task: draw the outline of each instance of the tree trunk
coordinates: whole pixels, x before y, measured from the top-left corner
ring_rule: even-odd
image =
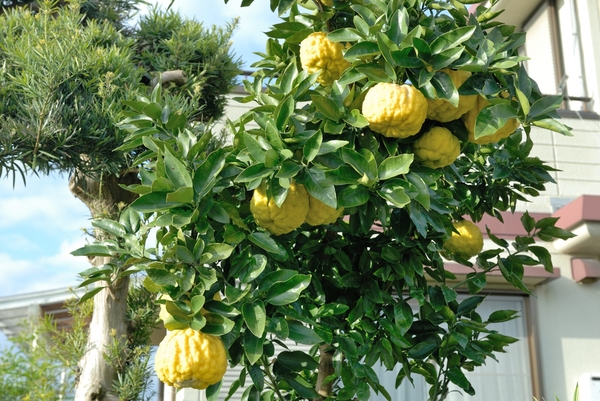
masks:
[[[335,373],[333,362],[333,351],[330,345],[324,344],[319,347],[320,352],[318,374],[315,390],[321,396],[314,401],[320,401],[326,399],[332,392],[333,381],[331,381],[324,383],[329,376]]]
[[[92,320],[90,324],[86,352],[78,364],[79,371],[75,396],[75,401],[118,401],[118,397],[109,395],[113,382],[117,377],[115,369],[109,364],[105,354],[109,348],[114,348],[116,342],[120,343],[119,349],[123,350],[127,340],[127,298],[129,283],[129,276],[119,279],[114,277],[110,283],[100,282],[99,285],[108,285],[93,297],[94,304]],[[78,172],[74,173],[70,180],[70,191],[87,205],[93,218],[102,217],[116,219],[122,208],[132,202],[138,196],[121,188],[119,184],[128,185],[139,182],[136,171],[131,171],[119,176],[103,174],[100,179],[89,178]],[[90,262],[95,266],[101,266],[112,261],[107,257],[95,257]],[[96,235],[103,236],[102,232]]]
[[[115,348],[116,342],[121,350],[127,342],[127,328],[126,315],[129,280],[128,276],[113,282],[94,296],[94,303],[93,314],[89,329],[88,342],[86,352],[78,364],[80,373],[75,396],[75,401],[90,401],[94,400],[113,401],[118,401],[118,397],[108,395],[112,385],[112,381],[116,378],[116,371],[107,361],[104,355],[107,348]],[[95,258],[92,264],[97,267],[110,262],[110,258]]]

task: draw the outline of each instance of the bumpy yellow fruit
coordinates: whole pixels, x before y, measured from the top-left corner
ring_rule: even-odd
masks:
[[[479,228],[473,223],[467,220],[462,220],[453,223],[454,227],[458,233],[453,232],[451,238],[443,244],[447,250],[456,255],[467,259],[480,253],[483,248],[483,237]]]
[[[330,224],[334,223],[337,219],[343,212],[343,208],[336,209],[329,206],[325,204],[316,198],[309,194],[309,209],[305,219],[305,222],[313,226],[323,225]]]
[[[475,106],[465,114],[462,118],[469,135],[469,141],[478,144],[483,145],[497,142],[511,135],[519,126],[518,120],[512,118],[507,121],[505,125],[498,130],[493,134],[475,139],[474,132],[475,134],[475,127],[477,116],[482,109],[490,104],[487,99],[481,96],[477,96],[477,100]]]
[[[300,43],[300,57],[302,68],[310,73],[321,71],[317,81],[323,85],[331,85],[333,81],[339,79],[344,70],[350,66],[349,62],[343,58],[343,44],[331,41],[327,38],[327,34],[323,32],[313,32]]]
[[[255,189],[250,204],[250,209],[257,224],[276,236],[288,233],[301,226],[304,222],[309,209],[309,199],[308,194],[303,185],[292,182],[289,189],[287,197],[281,206],[281,208],[276,205],[275,200],[267,198],[265,183],[262,183],[259,187]]]
[[[189,387],[197,389],[205,389],[209,386],[219,382],[225,374],[227,367],[226,352],[222,340],[217,336],[209,335],[189,328],[184,330],[177,330],[168,332],[165,338],[161,341],[155,356],[155,370],[159,379],[166,384],[178,388]]]
[[[427,115],[427,101],[423,94],[413,86],[405,84],[401,85],[390,83],[379,83],[368,91],[364,99],[362,107],[362,113],[369,122],[372,130],[381,134],[387,137],[402,138],[406,138],[418,133]]]
[[[424,165],[435,169],[447,166],[453,163],[460,154],[460,142],[449,130],[443,127],[433,127],[414,143],[414,154],[416,159]]]
[[[427,118],[441,122],[448,122],[458,119],[463,115],[474,107],[477,99],[477,95],[460,95],[458,106],[453,106],[447,99],[427,99],[428,107]],[[465,81],[471,76],[471,72],[458,70],[442,69],[440,71],[449,75],[456,88],[460,88]]]

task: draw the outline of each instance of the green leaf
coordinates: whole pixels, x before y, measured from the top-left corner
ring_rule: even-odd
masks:
[[[386,181],[377,192],[382,198],[392,203],[397,207],[402,208],[410,203],[410,198],[405,192],[405,182],[401,180],[397,179],[391,179]]]
[[[192,203],[194,198],[194,191],[192,187],[182,187],[173,192],[167,193],[165,200],[169,203],[181,203],[183,204],[188,203]]]
[[[347,145],[350,142],[343,140],[332,140],[325,142],[321,143],[317,156],[319,156],[330,153],[334,152],[338,149]],[[300,169],[301,169],[301,166],[297,165]]]
[[[563,95],[554,95],[550,96],[545,96],[540,99],[536,100],[531,106],[529,113],[529,117],[533,118],[544,115],[559,108],[563,101]]]
[[[234,181],[242,183],[245,182],[249,182],[267,177],[271,175],[275,168],[270,167],[266,167],[263,163],[259,163],[250,166],[244,170],[236,177]]]
[[[327,37],[330,41],[335,42],[348,42],[359,41],[365,37],[356,29],[350,28],[340,28],[328,34]]]
[[[108,219],[96,219],[91,222],[93,227],[100,229],[118,238],[123,238],[127,233],[127,232],[124,226],[118,222]]]
[[[260,359],[263,354],[263,342],[262,338],[257,337],[251,331],[246,331],[244,335],[244,351],[248,360],[248,362],[252,365]]]
[[[462,371],[459,367],[451,367],[447,372],[447,376],[451,382],[459,387],[463,390],[470,395],[474,395],[475,391],[466,377]]]
[[[517,318],[518,311],[512,310],[500,310],[498,311],[494,311],[488,318],[488,322],[491,323],[495,323],[506,322],[514,319]]]
[[[268,234],[257,232],[253,232],[247,237],[250,241],[264,250],[268,252],[277,260],[284,261],[288,259],[288,255],[286,250],[272,238]]]
[[[431,52],[434,54],[438,54],[448,49],[457,47],[457,46],[466,41],[472,36],[475,31],[476,27],[474,26],[463,27],[457,28],[441,35],[437,38],[431,43]]]
[[[432,339],[425,340],[427,341],[420,342],[410,349],[408,353],[408,357],[419,360],[423,360],[427,358],[431,354],[440,346],[436,341]]]
[[[478,307],[479,305],[486,298],[483,296],[472,296],[462,301],[458,306],[456,314],[459,315],[464,315],[469,313]]]
[[[284,130],[290,118],[294,114],[295,104],[295,100],[293,96],[289,95],[284,98],[284,101],[279,102],[274,112],[274,117],[276,120],[276,128],[280,131]]]
[[[178,159],[165,147],[164,161],[165,165],[165,172],[170,181],[174,184],[176,188],[187,187],[192,187],[192,180],[190,175],[185,165]]]
[[[196,169],[193,179],[193,186],[199,200],[211,191],[216,181],[218,175],[225,165],[225,153],[222,149],[218,149],[207,156],[203,163]]]
[[[198,263],[206,264],[210,264],[220,260],[226,259],[230,256],[234,249],[234,247],[228,244],[220,243],[210,243],[205,246],[204,251]]]
[[[168,192],[154,192],[143,195],[135,200],[130,206],[134,210],[138,212],[145,213],[149,213],[166,210],[184,205],[184,203],[180,202],[171,202],[167,200]]]
[[[132,234],[137,233],[140,227],[141,223],[141,218],[140,214],[128,206],[119,216],[119,222],[125,229],[127,233]]]
[[[536,256],[539,261],[544,267],[547,272],[554,273],[553,265],[550,253],[547,249],[541,246],[529,246],[528,250]]]
[[[311,385],[302,378],[302,376],[296,376],[296,378],[289,377],[285,377],[285,381],[295,390],[302,399],[316,399],[321,396],[313,389]]]
[[[546,118],[544,119],[532,121],[531,125],[532,124],[541,128],[547,129],[561,134],[567,136],[572,136],[571,128],[552,118]]]
[[[305,326],[300,322],[293,320],[288,321],[289,331],[289,338],[298,343],[303,344],[311,345],[320,343],[323,341],[321,337],[317,335],[315,331]]]
[[[344,56],[345,59],[351,62],[375,56],[380,54],[379,46],[375,43],[367,41],[363,41],[355,44],[349,49],[346,52]]]
[[[278,172],[275,176],[278,178],[292,178],[296,176],[303,168],[303,166],[294,161],[290,160],[287,160],[282,163]]]
[[[398,301],[394,306],[394,322],[400,333],[402,335],[406,334],[412,325],[414,319],[413,314],[412,308],[407,303],[403,301]]]
[[[395,177],[401,174],[407,174],[410,170],[410,166],[414,159],[414,154],[404,154],[397,156],[389,157],[383,160],[383,162],[379,165],[378,169],[378,173],[379,179],[384,180]]]
[[[258,299],[253,302],[247,302],[243,304],[241,309],[242,315],[247,326],[253,334],[257,337],[262,337],[265,328],[266,322],[266,312],[264,304],[261,300]]]
[[[319,130],[308,139],[305,144],[303,148],[303,152],[304,158],[307,162],[312,162],[317,155],[319,151],[323,138],[322,132]]]
[[[311,98],[316,109],[320,113],[327,118],[333,121],[337,122],[343,117],[343,113],[335,102],[331,98],[327,97],[317,94],[311,94]]]
[[[178,277],[168,271],[163,269],[147,268],[146,272],[148,276],[152,281],[154,283],[161,286],[168,286],[166,285],[175,286],[178,281]]]
[[[362,115],[358,109],[353,109],[350,111],[350,115],[344,117],[344,121],[354,127],[359,128],[363,128],[369,125],[369,123],[367,119]]]
[[[301,181],[311,195],[330,207],[337,208],[337,198],[334,185],[328,180],[324,172],[318,167],[314,166],[309,169],[305,170]]]
[[[369,179],[373,180],[377,178],[377,171],[371,171],[371,169],[368,160],[364,156],[357,152],[351,149],[347,148],[342,148],[342,159],[348,164],[354,168],[361,176],[366,175]]]
[[[317,361],[312,357],[304,352],[300,351],[283,351],[278,354],[277,358],[277,362],[280,363],[291,371],[294,372],[299,372],[303,370],[309,370],[311,371],[317,369],[319,365]]]
[[[362,185],[349,185],[339,192],[337,200],[339,207],[346,207],[346,208],[359,206],[364,204],[369,201],[370,194],[368,189]]]
[[[251,156],[256,162],[263,163],[265,162],[266,151],[262,148],[259,142],[251,135],[244,131],[243,138],[244,144]]]
[[[203,315],[206,320],[206,325],[202,328],[202,332],[208,334],[220,336],[228,333],[232,330],[235,324],[232,320],[223,316],[219,314],[213,313],[207,313]]]
[[[520,219],[524,229],[525,229],[527,233],[530,233],[534,230],[535,226],[535,219],[532,218],[527,211],[521,216],[521,219]]]
[[[71,252],[71,255],[76,256],[82,256],[93,257],[97,256],[102,257],[111,257],[114,255],[108,247],[103,245],[98,245],[90,244]]]
[[[266,299],[269,304],[280,306],[289,304],[298,300],[302,291],[307,288],[311,280],[311,276],[307,275],[298,274],[285,281],[275,283],[267,290]]]

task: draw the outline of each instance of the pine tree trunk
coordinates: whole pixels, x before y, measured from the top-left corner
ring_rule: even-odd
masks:
[[[94,400],[113,401],[118,401],[118,397],[113,397],[108,394],[112,386],[112,382],[116,377],[115,369],[108,363],[104,355],[108,348],[116,348],[116,343],[119,342],[118,349],[122,349],[127,340],[127,328],[126,315],[129,280],[128,276],[113,282],[94,296],[94,303],[93,314],[89,329],[88,342],[86,352],[78,365],[80,373],[75,396],[75,401],[90,401]],[[110,258],[95,258],[92,264],[96,266],[100,266],[110,261]]]
[[[116,342],[121,343],[118,349],[123,350],[127,339],[127,298],[129,283],[129,277],[119,278],[114,277],[111,283],[99,282],[100,286],[107,286],[93,297],[94,304],[92,320],[90,324],[86,352],[78,364],[79,371],[74,401],[119,401],[118,397],[109,394],[112,387],[113,381],[117,379],[116,371],[105,356],[109,348],[115,349]],[[121,188],[119,184],[129,185],[138,182],[137,173],[132,171],[120,176],[112,175],[104,175],[99,179],[92,179],[76,172],[70,179],[70,189],[72,193],[86,204],[90,210],[92,217],[103,217],[116,219],[122,207],[130,203],[135,199],[136,195]],[[101,266],[112,261],[107,257],[95,257],[90,261],[93,266]]]

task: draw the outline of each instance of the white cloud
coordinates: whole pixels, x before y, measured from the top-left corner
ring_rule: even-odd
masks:
[[[78,273],[90,267],[89,263],[86,258],[73,256],[69,253],[84,245],[85,241],[81,239],[73,239],[62,242],[58,251],[54,254],[33,259],[26,259],[27,254],[23,254],[23,258],[18,258],[2,253],[0,257],[0,292],[0,296],[5,296],[64,288],[78,285]]]

